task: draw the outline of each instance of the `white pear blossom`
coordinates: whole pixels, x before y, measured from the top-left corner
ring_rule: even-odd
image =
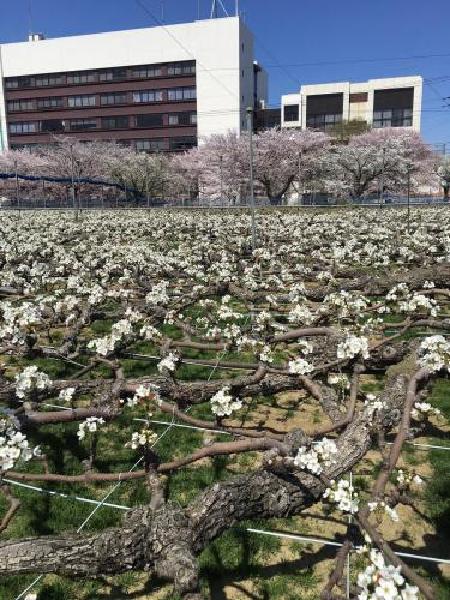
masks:
[[[76,391],[76,388],[71,387],[61,390],[58,397],[59,401],[66,402],[71,402]]]
[[[314,367],[303,358],[299,357],[288,362],[288,369],[289,373],[296,374],[305,375],[313,371]]]
[[[0,470],[6,471],[12,469],[19,460],[28,462],[32,457],[33,453],[29,447],[29,443],[25,436],[19,431],[18,431],[12,423],[5,419],[0,419]]]
[[[53,383],[47,374],[39,371],[37,366],[33,365],[24,368],[24,370],[17,375],[15,379],[16,383],[16,394],[18,398],[23,398],[32,391],[36,390],[41,391],[50,388]]]
[[[240,399],[234,397],[229,394],[230,388],[227,386],[217,392],[211,397],[210,401],[211,409],[212,413],[219,417],[226,416],[230,416],[234,411],[238,410],[242,407],[242,403]]]
[[[140,446],[143,447],[147,445],[150,446],[154,445],[158,438],[158,435],[149,428],[146,428],[139,432],[133,432],[131,437],[131,441],[127,445],[134,450],[138,449]]]
[[[160,361],[157,365],[158,371],[163,372],[166,368],[170,372],[174,372],[176,369],[176,365],[179,360],[179,356],[175,353],[170,353]]]
[[[159,393],[159,387],[151,384],[140,384],[137,388],[132,398],[127,398],[127,406],[133,407],[139,404],[142,400],[146,399],[154,402],[159,405],[161,401]]]
[[[358,574],[357,581],[358,586],[361,590],[358,596],[358,600],[419,600],[419,589],[406,583],[405,579],[401,573],[401,566],[396,567],[386,563],[382,553],[376,549],[370,547],[370,537],[369,544],[362,549],[367,555],[369,562],[368,566]]]
[[[87,433],[96,433],[100,426],[104,424],[105,422],[103,418],[92,417],[88,417],[86,420],[79,424],[77,435],[80,441],[84,439]]]
[[[337,357],[339,360],[348,359],[352,359],[359,355],[365,359],[369,358],[368,342],[367,338],[363,336],[359,337],[351,334],[348,334],[346,339],[338,344],[337,349]]]
[[[296,455],[293,460],[294,465],[300,469],[307,470],[315,474],[320,474],[323,470],[324,467],[329,467],[335,461],[337,452],[337,447],[334,441],[328,438],[324,438],[315,444],[309,449],[305,446],[300,447]]]
[[[353,486],[349,481],[342,479],[337,482],[333,480],[330,481],[330,487],[326,489],[323,495],[323,498],[328,499],[336,504],[339,509],[344,512],[354,513],[358,511],[359,505],[359,496],[357,492],[356,493]]]
[[[419,355],[418,364],[432,372],[437,372],[444,368],[450,371],[450,343],[443,335],[433,335],[425,338],[421,343],[419,349]]]

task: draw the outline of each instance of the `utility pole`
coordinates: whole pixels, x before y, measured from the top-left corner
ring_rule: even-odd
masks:
[[[18,165],[17,160],[14,161],[15,171],[16,191],[16,204],[18,211],[18,215],[20,218],[20,195],[19,190],[18,171]]]
[[[238,17],[239,17],[239,0],[235,0],[235,16]]]
[[[248,106],[247,111],[247,128],[249,137],[250,155],[250,196],[251,208],[252,230],[252,246],[253,250],[256,249],[257,242],[256,237],[255,203],[254,192],[254,184],[253,161],[254,160],[253,153],[253,108]]]
[[[383,201],[384,187],[384,181],[385,161],[385,149],[383,146],[382,157],[383,155],[382,164],[382,168],[380,180],[379,199],[379,207],[382,208]]]
[[[72,202],[73,208],[75,212],[75,220],[78,220],[78,211],[76,205],[75,195],[74,178],[74,163],[73,150],[73,146],[74,145],[70,144],[70,150],[71,172],[71,186]]]
[[[410,232],[410,166],[408,163],[407,170],[407,227],[408,235]]]
[[[223,205],[223,157],[224,156],[220,155],[220,204]]]

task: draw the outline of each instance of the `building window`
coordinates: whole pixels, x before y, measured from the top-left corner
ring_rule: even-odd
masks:
[[[168,115],[168,124],[176,126],[179,125],[193,125],[197,124],[197,113],[183,112],[185,113],[176,113]]]
[[[95,107],[96,103],[96,99],[95,95],[83,95],[79,96],[68,96],[68,106],[72,108],[79,107]]]
[[[99,80],[103,82],[104,81],[115,81],[125,79],[127,78],[127,74],[126,69],[111,69],[106,71],[101,71],[99,74]]]
[[[37,101],[37,108],[40,109],[44,109],[59,108],[63,107],[63,98],[61,97],[54,97],[50,98],[39,98]]]
[[[33,110],[35,107],[34,101],[30,99],[31,100],[18,100],[8,101],[7,106],[8,112],[22,111]]]
[[[70,128],[72,131],[79,130],[85,130],[94,129],[97,127],[97,123],[96,119],[76,119],[70,121]]]
[[[163,151],[167,149],[166,144],[164,139],[139,139],[141,140],[136,140],[135,145],[137,150],[140,151],[154,152]]]
[[[35,87],[41,87],[56,86],[65,84],[65,77],[62,75],[41,75],[35,77]]]
[[[16,89],[20,86],[19,85],[18,79],[6,79],[5,84],[6,89]]]
[[[64,123],[62,120],[58,119],[51,119],[47,120],[41,121],[41,132],[53,133],[60,132],[64,131],[65,127],[64,128]]]
[[[101,128],[106,129],[121,129],[128,128],[129,122],[128,116],[117,116],[111,117],[102,118],[101,123]]]
[[[126,93],[122,93],[118,92],[120,93],[102,94],[100,98],[101,105],[126,104],[128,101]]]
[[[173,151],[187,150],[192,148],[197,145],[197,141],[195,137],[182,137],[178,138],[169,138],[169,149]]]
[[[11,134],[21,134],[36,133],[38,130],[38,122],[18,122],[14,123],[9,123],[9,130]]]
[[[293,105],[285,105],[283,109],[283,117],[285,122],[298,122],[299,120],[299,106],[300,105],[297,104]]]
[[[174,64],[169,64],[167,69],[168,75],[186,75],[195,74],[196,70],[196,66],[195,63],[172,63]]]
[[[374,90],[374,100],[373,123],[373,127],[408,127],[412,126],[413,118],[414,94],[414,87],[402,88]]]
[[[178,88],[168,89],[168,100],[171,101],[192,100],[196,99],[196,87],[187,87],[183,88]]]
[[[159,127],[163,126],[163,114],[145,114],[143,115],[137,115],[135,118],[135,126],[138,127],[148,128]]]
[[[82,84],[93,83],[97,81],[97,73],[93,72],[75,72],[67,74],[67,84]]]
[[[389,109],[374,111],[373,118],[373,127],[377,128],[390,127],[411,127],[413,123],[413,110],[410,108],[399,108],[397,109]]]
[[[342,114],[318,114],[316,115],[311,115],[307,117],[306,124],[307,127],[313,129],[327,130],[332,129],[338,124],[342,122]]]
[[[145,79],[157,77],[161,76],[162,72],[161,67],[156,67],[145,66],[139,67],[133,69],[131,73],[131,78],[138,78]]]
[[[133,92],[133,103],[144,103],[159,102],[163,101],[163,90],[145,90],[141,91]]]

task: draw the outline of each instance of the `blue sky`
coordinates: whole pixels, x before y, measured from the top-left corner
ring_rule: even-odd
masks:
[[[450,95],[450,0],[240,0],[241,11],[247,24],[256,36],[256,58],[267,67],[270,77],[270,102],[279,106],[281,93],[296,92],[301,84],[335,81],[355,81],[388,76],[420,74],[425,78],[422,129],[425,139],[431,143],[447,143],[450,153],[450,107],[445,109],[445,97]],[[151,19],[134,0],[0,0],[0,42],[19,41],[26,39],[30,25],[30,12],[33,31],[43,31],[49,37],[149,26],[154,24]],[[164,21],[168,24],[196,19],[199,4],[202,18],[209,16],[211,0],[142,0],[157,17],[161,18],[161,5],[164,4]],[[235,0],[222,0],[226,7],[232,12]]]

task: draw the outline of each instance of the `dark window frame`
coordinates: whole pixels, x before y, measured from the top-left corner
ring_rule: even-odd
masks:
[[[288,104],[283,106],[283,118],[284,122],[298,122],[300,119],[300,109],[299,104]]]

